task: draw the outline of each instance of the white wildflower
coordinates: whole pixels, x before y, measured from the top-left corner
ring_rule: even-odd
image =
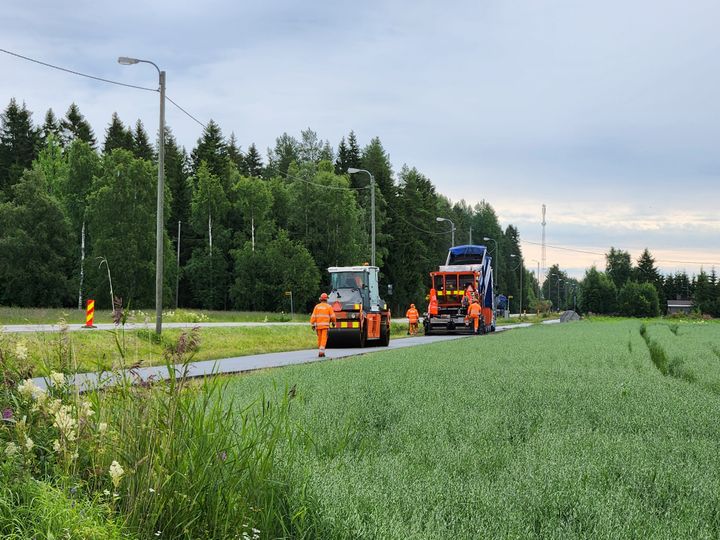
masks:
[[[61,446],[60,442],[57,439],[53,441],[53,450],[56,452],[60,452],[62,447]]]
[[[23,361],[27,360],[28,354],[28,350],[24,342],[21,341],[16,344],[15,349],[15,355],[18,360]]]
[[[70,441],[75,439],[74,429],[77,425],[77,421],[70,415],[71,409],[69,405],[62,405],[59,410],[55,413],[53,425],[59,429]]]
[[[25,443],[25,447],[28,451],[32,451],[34,444],[33,440],[29,437],[27,437]]]
[[[109,471],[114,487],[117,489],[122,478],[124,474],[124,470],[120,464],[116,461],[112,461]]]
[[[104,422],[100,422],[98,426],[98,429],[99,433],[104,433],[107,431],[108,425],[108,424]]]
[[[6,456],[11,457],[17,454],[18,452],[18,448],[16,444],[12,442],[8,442],[6,446],[5,451]]]
[[[89,401],[83,400],[81,404],[79,412],[79,416],[83,417],[88,418],[94,415],[95,413],[92,409],[92,405]]]
[[[104,490],[103,491],[103,495],[108,496],[110,496],[110,491],[106,489]]]
[[[27,379],[18,385],[18,392],[22,395],[28,398],[37,399],[41,396],[45,397],[45,390],[36,385],[31,379]]]
[[[63,373],[55,372],[51,372],[50,377],[49,377],[52,382],[54,386],[61,386],[65,384],[65,376]]]
[[[151,488],[149,488],[149,492],[151,493],[155,493],[156,491],[155,489]]]

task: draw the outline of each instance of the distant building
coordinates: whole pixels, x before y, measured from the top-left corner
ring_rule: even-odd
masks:
[[[689,314],[692,310],[693,306],[693,302],[690,300],[667,300],[667,313],[670,315],[674,314],[679,313]]]

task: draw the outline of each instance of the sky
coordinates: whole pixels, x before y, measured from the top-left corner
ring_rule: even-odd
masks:
[[[430,177],[442,194],[473,204],[485,199],[495,208],[502,224],[518,226],[526,264],[533,269],[540,258],[541,204],[547,204],[547,266],[556,263],[577,278],[592,264],[604,267],[604,253],[612,246],[628,250],[635,260],[647,246],[665,273],[683,270],[694,273],[720,263],[720,69],[719,2],[709,0],[675,1],[479,0],[439,2],[393,1],[238,2],[229,0],[139,2],[8,0],[2,3],[0,48],[96,76],[155,88],[158,73],[149,65],[120,66],[118,55],[152,60],[167,72],[167,95],[203,122],[213,118],[228,136],[233,131],[243,148],[254,142],[261,150],[272,146],[283,131],[296,136],[308,126],[334,145],[352,129],[362,145],[379,136],[397,172],[406,163]],[[50,106],[61,116],[74,100],[101,139],[114,111],[127,125],[140,118],[150,132],[158,123],[158,94],[91,81],[0,54],[0,107],[13,97],[25,101],[38,123]],[[167,121],[180,143],[191,149],[203,128],[168,103]]]

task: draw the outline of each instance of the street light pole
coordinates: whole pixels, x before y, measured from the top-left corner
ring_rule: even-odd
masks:
[[[348,168],[348,174],[352,174],[364,172],[370,177],[371,187],[371,265],[376,266],[376,232],[375,209],[375,180],[373,175],[366,169]]]
[[[451,247],[454,247],[455,242],[454,239],[455,226],[452,220],[448,219],[449,218],[436,217],[436,221],[439,222],[448,221],[451,225]]]
[[[558,311],[560,311],[559,298],[559,288],[560,284],[563,280],[562,279],[558,279],[557,282],[557,295]]]
[[[165,135],[165,100],[166,74],[152,61],[126,57],[119,57],[118,62],[123,65],[131,65],[139,63],[147,63],[153,65],[159,73],[160,112],[159,119],[160,126],[158,153],[158,176],[156,222],[156,274],[155,293],[156,315],[156,333],[160,335],[162,330],[163,271],[164,225],[164,157],[165,151],[164,147]]]
[[[483,237],[483,241],[492,241],[495,245],[495,260],[496,258],[495,266],[495,270],[497,289],[499,295],[500,288],[499,259],[499,249],[497,241],[495,239],[487,237]]]
[[[522,256],[519,256],[520,262],[519,269],[520,267],[520,298],[519,303],[520,301],[519,309],[520,317],[522,320],[522,307],[523,293],[522,282],[524,270],[523,265],[523,261]],[[515,258],[517,258],[516,254],[511,254],[510,257]]]
[[[538,299],[542,298],[541,294],[541,290],[539,284],[540,263],[541,262],[535,259],[531,259],[531,262],[536,262],[537,264],[537,271],[536,278],[538,293]]]

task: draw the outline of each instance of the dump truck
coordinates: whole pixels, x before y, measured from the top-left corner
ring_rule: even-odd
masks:
[[[487,253],[487,247],[480,245],[454,246],[449,250],[445,265],[439,266],[438,271],[430,272],[431,286],[428,296],[428,308],[423,321],[425,335],[445,333],[473,333],[473,327],[466,322],[467,308],[473,296],[477,297],[481,306],[480,334],[495,331],[494,305],[492,259]]]
[[[390,341],[391,313],[385,301],[379,295],[379,268],[375,266],[363,265],[361,266],[333,267],[327,268],[330,275],[330,290],[328,294],[328,303],[333,307],[336,317],[335,327],[329,329],[327,346],[331,348],[348,347],[364,347],[368,345],[388,346]]]

